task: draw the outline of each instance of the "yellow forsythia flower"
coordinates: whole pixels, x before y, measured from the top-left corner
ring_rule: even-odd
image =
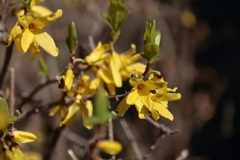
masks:
[[[18,23],[20,26],[13,27],[11,33],[10,32],[10,37],[8,41],[8,47],[12,42],[13,39],[16,44],[17,48],[20,53],[24,53],[30,49],[31,50],[32,49],[37,50],[38,45],[40,45],[45,51],[53,56],[57,57],[59,51],[55,44],[55,43],[51,36],[42,29],[42,27],[44,27],[48,25],[57,19],[62,16],[62,10],[58,10],[54,13],[50,14],[49,15],[37,18],[33,18],[32,16],[27,16],[25,15],[18,17]],[[33,44],[31,43],[37,43],[35,44],[31,45]],[[36,48],[31,48],[31,47],[35,47]]]
[[[161,78],[153,77],[153,75],[149,75],[149,80],[145,81],[141,79],[131,78],[130,80],[130,84],[134,87],[131,91],[120,103],[117,108],[118,114],[119,116],[123,116],[128,108],[131,106],[129,105],[135,105],[139,115],[139,118],[144,119],[145,119],[145,115],[147,115],[151,114],[154,119],[157,120],[160,118],[160,115],[171,120],[173,120],[173,116],[169,110],[167,109],[168,105],[168,101],[173,101],[181,99],[181,94],[177,93],[168,93],[169,91],[174,92],[172,91],[176,91],[176,89],[171,89],[167,88],[167,83]],[[156,93],[155,94],[151,93],[151,91],[155,91]]]
[[[65,85],[65,88],[68,90],[70,90],[73,82],[74,75],[72,69],[68,69],[65,74],[65,76],[63,76],[64,81]]]
[[[20,143],[26,143],[31,142],[37,139],[37,137],[33,134],[29,132],[19,131],[13,131],[12,134],[13,132],[13,136],[12,140],[17,143],[19,144]]]
[[[111,155],[115,155],[119,153],[120,151],[121,153],[122,147],[121,143],[120,143],[116,141],[103,140],[103,141],[98,142],[96,147],[100,150],[106,153]]]
[[[68,113],[64,120],[60,122],[60,126],[64,125],[68,126],[72,125],[73,121],[74,122],[76,115],[77,111],[79,111],[83,119],[87,118],[92,116],[93,112],[93,109],[91,101],[87,100],[89,101],[85,101],[81,98],[83,97],[79,95],[77,95],[74,102],[70,105],[68,109]],[[91,129],[92,129],[92,125],[87,125],[86,128]]]

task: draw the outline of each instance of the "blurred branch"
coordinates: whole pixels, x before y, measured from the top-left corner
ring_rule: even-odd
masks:
[[[54,80],[49,80],[42,84],[40,84],[33,89],[33,90],[28,97],[22,99],[21,103],[20,103],[17,108],[20,112],[24,104],[31,100],[33,96],[37,93],[39,92],[37,91],[39,91],[45,87],[53,83],[57,82],[57,80],[53,79]]]
[[[178,133],[178,130],[171,130],[167,127],[166,126],[155,121],[150,117],[145,115],[147,121],[154,125],[154,126],[160,130],[159,134],[158,135],[154,144],[150,146],[149,150],[148,151],[144,156],[143,158],[144,160],[148,159],[151,155],[152,153],[156,148],[159,144],[161,140],[161,139],[174,134]]]
[[[15,110],[14,108],[15,104],[15,70],[14,68],[10,68],[10,99],[9,103],[10,111],[11,114],[14,114]]]
[[[59,105],[66,105],[66,103],[62,100],[57,100],[59,101],[51,102],[51,103],[36,107],[33,109],[24,113],[19,116],[19,120],[26,118],[34,114],[40,113],[42,111],[46,109],[50,109],[52,107]]]
[[[128,138],[131,142],[131,144],[137,158],[137,160],[141,160],[142,158],[142,154],[137,143],[135,138],[131,130],[130,129],[129,125],[128,124],[125,119],[121,118],[123,119],[120,119],[120,124],[122,125],[123,129],[125,132]]]
[[[8,47],[6,48],[5,57],[3,66],[0,77],[0,88],[2,88],[3,80],[7,71],[8,66],[12,55],[13,49],[13,43]]]
[[[68,153],[73,160],[78,160],[76,156],[72,150],[70,149],[68,149]]]
[[[89,144],[88,140],[87,140],[73,132],[69,129],[68,128],[63,132],[63,136],[70,140],[71,141],[81,146],[82,147],[87,147]]]
[[[60,136],[62,132],[65,128],[64,124],[63,126],[56,128],[51,137],[50,136],[50,140],[49,144],[46,149],[45,154],[43,158],[43,160],[48,160],[50,159],[54,149]]]

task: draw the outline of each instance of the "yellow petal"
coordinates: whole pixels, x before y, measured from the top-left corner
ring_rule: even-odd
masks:
[[[127,96],[126,103],[130,105],[134,105],[139,96],[138,93],[137,89],[132,89],[132,90]]]
[[[178,88],[176,87],[172,89],[171,88],[167,88],[167,91],[170,92],[176,92]]]
[[[20,143],[24,143],[31,142],[37,139],[37,137],[33,134],[29,132],[19,131],[13,131],[13,133],[14,137],[12,139],[13,141],[19,144]]]
[[[32,23],[33,19],[33,17],[29,16],[28,16],[22,15],[24,16],[19,16],[18,19],[18,23],[25,29],[29,28],[30,23]]]
[[[173,120],[173,116],[169,110],[165,107],[163,106],[159,103],[153,101],[153,110],[155,110],[162,116],[172,121]]]
[[[151,101],[150,96],[139,96],[139,100],[141,101],[144,106],[146,106],[150,111],[152,107],[152,99]]]
[[[127,66],[126,68],[129,72],[130,73],[129,78],[130,76],[131,75],[133,70],[135,70],[135,73],[139,75],[143,74],[143,73],[145,70],[146,66],[144,64],[140,63],[136,62],[138,63],[134,63],[132,64]]]
[[[59,111],[60,106],[58,105],[59,106],[52,107],[49,113],[49,116],[54,116],[56,113],[57,112]]]
[[[58,54],[59,50],[58,49],[55,45],[55,43],[51,36],[48,34],[42,29],[38,28],[34,28],[33,32],[35,41],[43,48],[46,52],[55,57],[59,55]]]
[[[135,78],[131,78],[130,77],[129,82],[132,87],[136,87],[145,81],[143,79]]]
[[[160,94],[156,93],[155,95],[154,93],[153,99],[159,102],[162,101],[175,101],[181,99],[181,94],[179,93],[168,93]]]
[[[13,39],[15,39],[17,36],[23,32],[20,26],[13,26],[11,31],[10,36],[8,40],[8,44],[7,47],[11,44]]]
[[[89,54],[91,55],[86,56],[85,59],[88,63],[90,65],[92,65],[101,60],[102,60],[101,58],[104,53],[108,50],[110,49],[110,45],[108,44],[103,44],[103,46],[101,42],[99,42],[95,50],[94,50]]]
[[[74,75],[72,70],[70,69],[69,68],[66,72],[64,80],[66,89],[69,90],[70,90],[73,82]]]
[[[32,32],[27,28],[23,33],[22,35],[21,44],[23,51],[24,52],[26,52],[28,49],[30,45],[33,41],[34,36]]]
[[[111,155],[115,155],[119,153],[120,151],[121,153],[122,147],[121,143],[120,143],[116,141],[102,140],[104,141],[99,141],[101,142],[97,143],[96,147],[102,151],[106,153]]]
[[[115,95],[116,94],[115,89],[115,84],[113,83],[106,83],[106,84],[111,95]]]
[[[157,121],[160,117],[159,113],[155,110],[152,110],[151,115],[152,113],[152,117],[155,118],[153,119]]]
[[[155,90],[159,88],[165,87],[167,84],[166,82],[162,82],[156,81],[148,80],[144,82],[144,83],[149,90]]]
[[[36,27],[44,27],[48,25],[57,19],[62,16],[62,10],[60,9],[58,10],[54,13],[49,14],[45,16],[37,18],[31,22],[33,23],[33,25],[34,23]]]
[[[3,152],[1,157],[0,158],[2,158],[2,160],[18,160],[16,159],[15,159],[14,154],[8,149],[4,152]]]
[[[19,148],[20,147],[15,146],[17,147],[12,147],[12,149],[11,150],[14,155],[14,158],[10,159],[13,160],[25,160],[25,158],[22,152]]]
[[[32,16],[33,15],[35,17],[40,17],[48,15],[52,13],[53,12],[48,9],[48,8],[41,6],[32,6],[30,10]]]
[[[139,96],[146,96],[150,94],[150,91],[148,87],[144,84],[141,84],[138,86],[138,90],[137,88]]]
[[[43,0],[32,0],[30,6],[32,7],[38,5],[39,3],[45,1]]]
[[[116,110],[118,112],[118,116],[124,116],[125,112],[127,111],[130,106],[130,104],[129,106],[126,102],[126,98],[128,97],[125,97],[119,104]]]
[[[68,110],[68,113],[64,120],[60,122],[60,126],[65,125],[69,126],[70,125],[66,123],[71,119],[71,117],[75,116],[75,114],[79,109],[79,105],[78,105],[75,103],[74,103],[71,105],[70,106]]]
[[[101,69],[98,69],[97,73],[99,77],[101,77],[105,83],[113,83],[112,75],[111,74],[109,69],[105,70],[102,69],[104,68],[99,68]]]
[[[120,62],[119,60],[120,58],[118,54],[115,54],[111,56],[110,62],[110,66],[114,82],[117,88],[118,87],[122,87],[122,81],[120,71]]]

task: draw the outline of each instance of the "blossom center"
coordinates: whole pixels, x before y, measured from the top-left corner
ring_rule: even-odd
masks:
[[[32,32],[34,28],[34,24],[32,22],[29,26],[29,28]]]
[[[141,85],[137,85],[139,86],[136,88],[141,89],[145,86],[143,84],[139,84]]]

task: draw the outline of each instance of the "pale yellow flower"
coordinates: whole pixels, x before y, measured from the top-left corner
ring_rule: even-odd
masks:
[[[64,80],[65,88],[68,90],[70,90],[72,86],[74,76],[73,71],[72,69],[68,69],[65,74],[65,75],[62,76],[63,80]]]
[[[18,17],[18,24],[22,27],[13,27],[12,31],[11,32],[10,37],[8,41],[8,47],[12,42],[13,39],[16,44],[17,48],[20,53],[25,53],[31,46],[31,44],[36,42],[37,44],[42,47],[45,51],[53,56],[57,56],[59,51],[57,47],[56,48],[55,43],[51,36],[42,29],[42,27],[44,27],[56,20],[58,18],[62,16],[62,10],[57,10],[56,12],[42,17],[36,18],[31,17],[33,16],[25,16],[25,15]],[[36,46],[38,46],[37,45],[33,45]],[[23,28],[22,30],[20,29]]]
[[[106,153],[111,155],[115,155],[119,153],[120,151],[121,153],[122,147],[121,143],[117,142],[118,141],[103,140],[99,142],[98,142],[96,146],[98,149]]]
[[[52,11],[51,11],[47,8],[43,6],[38,5],[39,3],[45,1],[43,0],[32,0],[30,6],[30,15],[34,17],[39,17],[47,15],[52,13]],[[24,15],[24,10],[22,9],[18,9],[14,12],[16,16],[17,17]]]
[[[77,111],[79,111],[84,121],[85,118],[91,117],[93,112],[92,108],[92,104],[91,101],[85,101],[81,98],[83,97],[79,95],[77,95],[73,103],[69,106],[68,111],[68,113],[64,120],[60,122],[60,126],[64,125],[68,126],[72,125],[72,124],[74,121],[75,120]],[[91,129],[92,127],[92,125],[87,125],[86,128]]]

